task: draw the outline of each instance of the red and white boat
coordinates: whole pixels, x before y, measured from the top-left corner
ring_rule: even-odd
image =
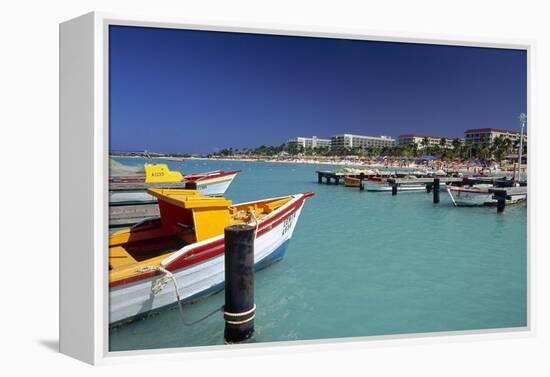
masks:
[[[201,194],[213,196],[219,195],[223,195],[237,175],[242,170],[227,171],[218,170],[209,172],[192,174],[185,175],[185,180],[188,181],[196,182],[197,188]]]
[[[160,218],[146,221],[133,227],[111,233],[109,243],[109,324],[118,324],[177,302],[187,302],[223,289],[224,280],[224,228],[232,224],[251,223],[256,225],[256,236],[254,244],[254,257],[256,268],[262,268],[284,256],[306,199],[315,194],[311,193],[298,194],[232,205],[230,201],[220,197],[209,197],[201,195],[197,190],[151,189],[149,193],[159,200]]]
[[[446,188],[451,200],[455,206],[473,206],[496,205],[498,201],[492,198],[494,194],[488,191],[495,186],[491,184],[478,184],[470,187],[448,186]],[[520,194],[518,195],[512,195],[510,199],[505,202],[510,204],[526,200],[526,194]]]
[[[241,170],[227,171],[217,170],[203,173],[188,174],[184,176],[184,182],[195,182],[198,190],[201,194],[211,196],[220,196],[224,194],[234,179]],[[128,203],[147,203],[156,202],[156,198],[151,195],[144,189],[131,189],[127,190],[109,191],[109,203],[117,205]],[[112,182],[121,183],[128,182],[126,183],[145,182],[145,176],[143,175],[138,178],[132,177],[131,179],[127,178],[123,180],[119,177],[109,180]]]

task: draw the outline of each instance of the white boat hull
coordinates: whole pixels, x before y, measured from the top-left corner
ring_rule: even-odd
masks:
[[[493,199],[493,194],[488,192],[487,190],[480,190],[477,192],[474,190],[462,189],[458,188],[448,188],[447,191],[452,201],[455,206],[476,206],[497,205],[497,200]],[[505,202],[508,204],[512,204],[526,200],[526,195],[515,195]]]
[[[426,191],[426,187],[423,185],[404,185],[402,186],[398,186],[397,190],[399,191],[397,192],[417,192]],[[392,190],[392,186],[385,185],[379,184],[367,184],[367,191],[376,192],[391,192]]]
[[[233,174],[218,178],[206,179],[197,181],[197,189],[202,195],[213,196],[222,196],[227,190],[237,174]],[[157,201],[157,199],[143,190],[126,190],[122,191],[109,191],[109,204],[138,203],[153,203]]]
[[[174,284],[170,281],[158,294],[153,294],[152,286],[156,280],[162,278],[161,274],[152,278],[141,280],[137,282],[111,287],[109,295],[109,324],[120,323],[133,318],[177,302]],[[257,269],[283,258],[304,204],[303,194],[301,194],[280,209],[284,213],[277,225],[267,226],[269,221],[262,218],[259,228],[265,223],[269,231],[258,235],[254,243],[254,258]],[[223,288],[224,278],[224,255],[222,251],[219,255],[196,264],[173,271],[171,271],[176,279],[181,301],[185,302],[217,292]],[[224,235],[188,247],[190,251],[196,246],[201,246],[220,239]],[[299,207],[292,209],[291,203],[295,204],[297,199],[302,201]],[[174,259],[178,257],[174,255],[166,259]]]

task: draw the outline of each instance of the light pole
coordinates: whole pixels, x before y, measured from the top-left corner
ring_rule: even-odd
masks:
[[[521,181],[521,163],[522,159],[523,139],[523,133],[524,129],[527,119],[527,117],[525,113],[521,113],[519,117],[519,119],[521,127],[520,138],[520,142],[518,154],[518,182]]]

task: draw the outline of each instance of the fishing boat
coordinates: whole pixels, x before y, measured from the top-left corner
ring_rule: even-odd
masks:
[[[109,324],[122,323],[177,302],[185,303],[223,289],[224,277],[224,228],[230,225],[248,223],[255,225],[254,258],[257,270],[283,258],[306,199],[314,195],[310,192],[254,201],[234,205],[223,197],[206,197],[196,190],[166,189],[151,189],[147,192],[158,199],[160,211],[160,218],[148,220],[129,228],[111,233],[109,240]]]
[[[478,184],[467,187],[451,186],[447,186],[446,189],[454,206],[477,206],[496,205],[498,201],[492,197],[495,195],[488,190],[497,187],[492,184]],[[526,194],[519,194],[515,195],[511,195],[506,201],[507,204],[511,204],[525,201],[527,196]]]
[[[388,178],[384,177],[368,177],[368,182],[366,187],[367,191],[376,192],[392,192],[392,186],[388,182]],[[400,192],[414,192],[425,191],[426,187],[422,184],[406,184],[404,185],[398,185],[397,189],[399,193]]]
[[[109,182],[114,184],[123,185],[127,185],[128,189],[109,190],[109,203],[116,205],[128,203],[155,203],[157,198],[147,193],[145,187],[140,187],[139,183],[144,184],[167,182],[181,182],[183,186],[187,182],[192,182],[196,183],[197,190],[202,194],[216,196],[223,195],[239,172],[241,170],[227,171],[220,170],[183,175],[180,171],[173,171],[165,164],[157,164],[147,163],[143,165],[144,169],[143,174],[136,173],[132,174],[114,174],[110,176]]]
[[[361,180],[358,178],[353,177],[349,176],[344,176],[344,183],[346,187],[360,187],[361,183]]]
[[[425,191],[426,189],[425,185],[400,185],[396,188],[398,192],[416,192]],[[367,184],[367,191],[374,192],[391,192],[393,187],[387,184],[375,184],[373,185]]]

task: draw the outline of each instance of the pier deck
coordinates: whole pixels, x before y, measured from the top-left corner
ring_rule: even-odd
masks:
[[[152,188],[164,188],[183,189],[186,185],[186,181],[182,181],[178,182],[156,182],[152,183],[138,182],[113,182],[109,183],[109,191],[125,191],[142,190],[146,190]]]
[[[497,200],[497,213],[503,212],[506,205],[506,200],[511,200],[515,197],[520,196],[527,195],[528,191],[527,186],[520,186],[516,187],[492,188],[487,191],[493,194],[492,198]]]
[[[157,203],[153,203],[151,204],[123,205],[109,207],[109,227],[118,226],[129,226],[150,218],[158,217],[160,214],[159,208]]]
[[[440,183],[457,182],[463,182],[465,178],[457,177],[428,177],[426,178],[388,178],[388,183],[392,184],[403,185],[410,185],[429,184],[433,184],[435,179],[439,179]]]

